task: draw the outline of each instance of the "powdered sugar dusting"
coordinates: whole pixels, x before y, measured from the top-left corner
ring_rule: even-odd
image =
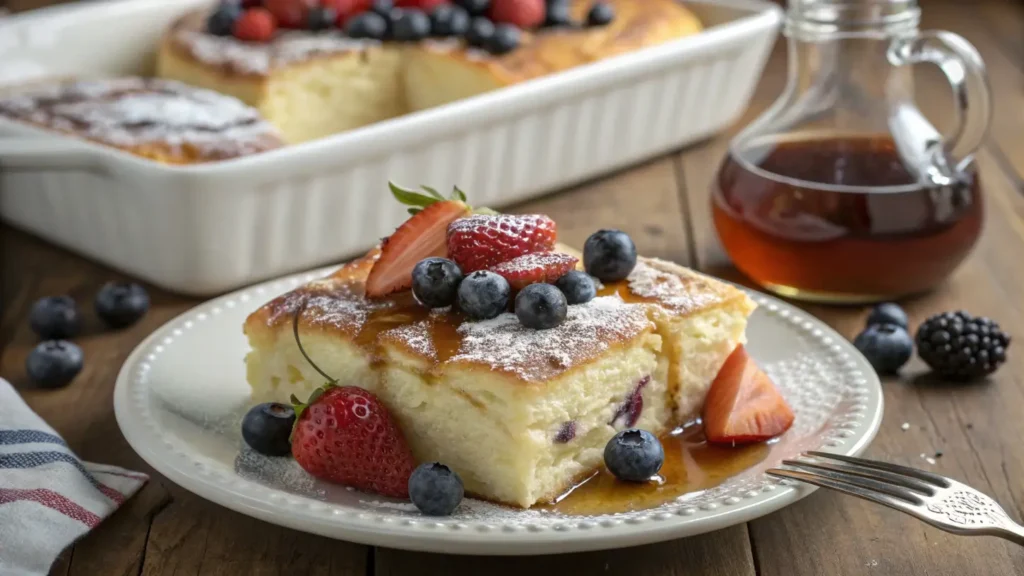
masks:
[[[172,33],[172,38],[176,46],[186,51],[197,60],[206,64],[223,67],[237,73],[253,75],[266,75],[275,69],[291,64],[308,60],[317,56],[352,52],[380,45],[379,41],[348,38],[336,32],[313,33],[301,31],[287,31],[279,35],[270,42],[244,42],[232,37],[218,37],[203,31],[203,14],[189,14],[178,23]]]
[[[261,119],[257,111],[238,100],[212,91],[194,88],[175,81],[129,77],[109,80],[83,81],[50,85],[16,94],[0,101],[0,114],[41,126],[73,134],[113,146],[128,147],[158,144],[180,154],[185,146],[197,151],[200,159],[220,159],[238,156],[272,148],[282,144],[273,126]]]
[[[641,260],[627,278],[631,293],[642,298],[653,300],[676,313],[685,313],[696,310],[712,304],[722,299],[720,290],[712,289],[711,284],[699,275],[693,274],[682,275],[660,270]]]
[[[505,313],[492,320],[464,323],[458,329],[463,338],[460,348],[450,361],[485,365],[494,370],[504,372],[528,381],[541,381],[552,377],[574,366],[590,361],[604,352],[614,343],[631,340],[652,326],[642,305],[628,304],[616,297],[599,297],[585,304],[569,307],[566,321],[551,330],[535,330],[522,326],[514,314]]]
[[[425,320],[392,329],[381,335],[384,339],[402,344],[409,350],[430,360],[437,360],[438,356],[431,334],[430,322]]]
[[[324,280],[311,283],[304,287],[281,296],[264,306],[268,313],[266,320],[267,325],[274,325],[291,321],[294,314],[303,306],[302,322],[311,326],[336,329],[351,337],[357,335],[374,311],[388,309],[396,304],[387,300],[368,300],[363,296],[359,287],[348,284]]]

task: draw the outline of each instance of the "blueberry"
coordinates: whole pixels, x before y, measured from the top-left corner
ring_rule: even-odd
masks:
[[[388,19],[395,6],[393,0],[374,0],[371,4],[370,11]]]
[[[595,2],[592,6],[587,15],[587,24],[590,26],[603,26],[609,24],[614,20],[615,16],[614,10],[611,5],[603,2]]]
[[[149,295],[143,287],[135,283],[109,282],[101,288],[95,299],[95,307],[97,315],[109,326],[113,328],[123,328],[135,323],[148,311],[150,303]]]
[[[567,303],[565,295],[557,288],[550,284],[537,283],[529,285],[520,291],[515,300],[515,313],[521,324],[526,327],[539,330],[554,328],[564,322],[567,312]]]
[[[480,48],[486,48],[495,32],[495,27],[492,21],[486,18],[480,17],[472,18],[469,28],[466,33],[465,38],[469,45]]]
[[[431,23],[429,18],[423,11],[412,9],[397,9],[392,12],[392,38],[397,41],[402,42],[414,42],[419,41],[429,36],[431,31]]]
[[[290,437],[295,420],[295,413],[292,407],[278,403],[263,403],[251,408],[244,417],[242,423],[242,436],[245,442],[254,450],[262,454],[270,456],[282,456],[290,454],[291,450]]]
[[[635,267],[637,259],[637,250],[632,240],[624,231],[604,229],[592,234],[586,241],[584,245],[584,264],[587,272],[593,276],[604,282],[611,282],[625,279]]]
[[[30,380],[40,387],[47,388],[60,388],[68,385],[82,369],[84,357],[81,348],[70,342],[62,340],[50,340],[39,344],[32,350],[26,360],[25,368]]]
[[[867,319],[866,325],[869,326],[876,324],[896,324],[906,329],[908,326],[908,317],[905,311],[896,303],[887,302],[876,305],[872,310]]]
[[[458,289],[457,301],[459,309],[475,320],[492,319],[507,310],[511,289],[507,281],[501,276],[489,271],[478,271],[472,273],[464,278]]]
[[[32,330],[43,339],[61,339],[74,337],[79,333],[81,326],[80,315],[75,301],[67,295],[41,298],[32,306],[29,316],[29,323]]]
[[[568,27],[574,24],[571,11],[571,7],[568,0],[549,0],[544,25],[548,27]]]
[[[664,461],[664,451],[660,442],[654,435],[647,431],[638,429],[629,429],[618,432],[607,444],[604,453],[605,466],[619,479],[634,482],[646,482],[660,470]]]
[[[206,25],[207,31],[211,34],[219,36],[232,36],[234,25],[241,15],[242,9],[239,3],[233,2],[222,2],[209,16],[206,21]]]
[[[565,295],[566,300],[569,305],[581,304],[591,301],[596,295],[596,287],[591,276],[584,272],[576,270],[572,270],[561,277],[555,282],[555,286]]]
[[[443,4],[436,7],[432,12],[430,16],[431,22],[431,32],[433,36],[443,37],[458,36],[462,36],[469,30],[470,18],[468,12],[460,6]]]
[[[423,514],[431,516],[447,516],[453,513],[464,497],[464,485],[458,474],[441,463],[423,463],[415,469],[409,478],[408,489],[411,501]]]
[[[327,7],[315,7],[309,10],[307,18],[307,26],[310,30],[317,31],[325,30],[333,27],[337,17],[336,11]]]
[[[383,16],[374,12],[365,12],[346,21],[345,26],[345,34],[353,38],[380,40],[384,39],[387,33],[388,27],[388,23]]]
[[[455,0],[455,4],[463,8],[472,16],[484,15],[490,8],[491,0]]]
[[[431,257],[420,261],[412,270],[412,291],[417,300],[422,304],[430,308],[440,308],[452,305],[456,301],[459,285],[463,277],[462,271],[456,263],[445,258]]]
[[[512,51],[519,46],[521,39],[521,31],[516,26],[508,24],[499,24],[495,27],[494,32],[484,45],[488,52],[495,55],[502,55]]]
[[[854,339],[853,344],[866,358],[877,372],[881,374],[895,373],[908,361],[913,352],[913,341],[907,331],[901,326],[894,324],[876,324],[868,327]]]

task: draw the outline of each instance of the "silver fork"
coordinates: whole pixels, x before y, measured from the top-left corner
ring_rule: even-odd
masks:
[[[961,535],[991,535],[1003,538],[1024,546],[1024,528],[1011,520],[1001,506],[987,495],[952,479],[925,471],[899,465],[821,452],[811,451],[802,453],[800,460],[784,460],[782,464],[787,468],[771,468],[766,472],[772,476],[800,481],[835,490],[881,504],[906,513],[950,533]]]

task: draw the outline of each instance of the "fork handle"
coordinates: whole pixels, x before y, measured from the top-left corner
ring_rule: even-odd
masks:
[[[1008,525],[1004,526],[996,535],[1010,541],[1014,542],[1019,545],[1024,546],[1024,527],[1012,522],[1007,522]]]

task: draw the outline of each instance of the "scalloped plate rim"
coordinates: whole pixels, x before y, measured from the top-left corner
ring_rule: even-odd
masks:
[[[424,517],[414,520],[381,509],[370,512],[283,492],[251,480],[237,478],[234,487],[198,471],[182,455],[174,453],[132,410],[130,391],[142,361],[160,342],[189,321],[210,316],[211,311],[253,293],[267,299],[302,282],[327,275],[338,267],[334,265],[263,282],[204,302],[171,319],[143,340],[126,359],[116,379],[114,403],[116,421],[128,443],[148,464],[171,481],[205,499],[251,517],[293,529],[361,544],[427,552],[479,555],[536,555],[620,548],[663,541],[710,532],[765,516],[797,501],[817,490],[812,486],[779,481],[770,490],[710,508],[683,508],[644,515],[644,510],[627,515],[640,520],[624,519],[617,515],[569,518],[560,526],[508,528],[474,520]],[[789,315],[796,315],[840,347],[865,376],[865,422],[842,446],[818,448],[825,451],[849,455],[859,455],[873,440],[881,424],[884,407],[880,381],[862,355],[828,325],[789,304],[771,296],[742,287],[762,306],[768,305]]]

